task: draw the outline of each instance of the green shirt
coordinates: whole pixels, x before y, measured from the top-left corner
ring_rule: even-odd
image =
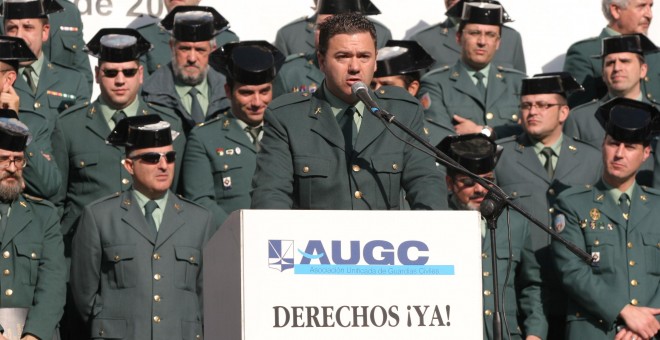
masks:
[[[169,190],[162,198],[154,200],[158,206],[153,212],[152,216],[156,225],[156,229],[159,230],[159,227],[162,221],[163,216],[164,212],[164,208],[166,205],[169,193]],[[132,190],[135,198],[144,216],[145,213],[145,205],[151,200],[137,190]]]
[[[620,196],[624,193],[620,190],[617,188],[613,187],[607,183],[603,180],[602,181],[604,185],[607,190],[608,195],[618,204],[620,203],[619,200]],[[628,195],[628,203],[630,207],[632,204],[631,200],[635,185],[637,184],[633,183],[625,192]]]
[[[464,63],[463,64],[464,66],[467,71],[467,72],[475,86],[477,85],[478,79],[474,76],[478,71],[482,73],[484,75],[483,79],[484,87],[486,87],[487,89],[488,83],[488,76],[491,65],[490,62],[487,66],[480,70],[475,70],[470,67]]]
[[[330,105],[335,118],[341,113],[347,110],[351,105],[345,103],[340,99],[335,96],[328,90],[326,86],[323,86],[324,92],[325,97]],[[354,105],[352,105],[356,108],[357,114],[354,115],[354,121],[357,127],[357,131],[359,132],[362,120],[362,116],[365,109],[365,105],[360,100]]]
[[[115,128],[115,123],[112,119],[112,116],[116,113],[117,109],[112,108],[104,101],[102,96],[98,96],[101,111],[104,118],[111,130]],[[127,108],[122,109],[127,117],[131,117],[136,116],[139,106],[139,101],[136,97],[132,103],[126,107]]]
[[[44,63],[45,57],[44,53],[42,52],[36,61],[34,62],[30,65],[33,69],[34,72],[31,72],[30,74],[33,84],[38,85],[39,82],[40,72],[42,68]],[[19,67],[18,71],[19,75],[19,76],[23,76],[23,73],[25,69],[25,67]]]
[[[554,157],[552,157],[552,163],[553,169],[556,169],[557,162],[560,155],[561,146],[563,141],[563,134],[561,134],[557,141],[550,147],[554,153]],[[542,165],[546,163],[546,156],[541,153],[546,146],[540,142],[536,142],[533,148]]]
[[[203,113],[206,115],[208,110],[209,104],[209,87],[207,77],[204,77],[203,82],[194,87],[200,92],[197,94],[197,98],[200,104]],[[181,84],[175,80],[175,88],[178,95],[180,99],[181,104],[187,110],[190,114],[191,112],[192,99],[188,92],[192,89],[192,86]],[[225,89],[217,89],[223,91]]]
[[[254,142],[253,138],[251,134],[245,130],[248,126],[245,122],[239,119],[236,119],[236,121],[244,132],[245,132],[249,139],[254,143]],[[263,129],[262,129],[259,134],[258,137],[259,142],[263,137]],[[257,126],[261,126],[263,127],[263,121]]]

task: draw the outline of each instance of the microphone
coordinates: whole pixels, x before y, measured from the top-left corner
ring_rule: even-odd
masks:
[[[372,113],[375,113],[381,110],[378,104],[370,97],[367,86],[362,82],[356,82],[351,86],[352,92],[359,100],[365,104]]]

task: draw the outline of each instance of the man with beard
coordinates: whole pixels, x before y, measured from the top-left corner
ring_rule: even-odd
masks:
[[[183,166],[183,192],[185,196],[209,209],[213,213],[215,226],[220,226],[231,212],[240,209],[249,209],[251,182],[256,165],[256,160],[263,132],[263,116],[267,106],[272,100],[272,81],[285,58],[275,47],[264,41],[245,41],[238,43],[231,43],[214,52],[211,59],[212,66],[227,76],[225,91],[231,103],[231,111],[227,111],[224,115],[193,129],[187,143]]]
[[[186,6],[178,6],[161,21],[162,26],[171,33],[170,46],[172,53],[172,60],[166,67],[162,67],[153,74],[145,83],[142,90],[144,100],[160,110],[172,110],[184,121],[186,134],[196,125],[210,120],[229,107],[229,103],[224,93],[225,77],[209,67],[209,56],[217,48],[215,37],[229,24],[216,10],[210,7]]]
[[[76,308],[83,319],[89,325],[88,336],[94,338],[144,340],[177,339],[202,339],[203,267],[202,249],[213,233],[212,218],[208,210],[179,197],[169,190],[174,176],[176,153],[172,146],[172,132],[168,123],[153,115],[130,117],[119,123],[108,138],[108,142],[126,149],[123,165],[133,178],[133,189],[96,201],[86,207],[74,238],[71,269],[71,285]]]
[[[660,192],[643,186],[636,182],[636,172],[651,153],[650,142],[652,135],[660,132],[660,112],[649,104],[626,98],[614,98],[600,107],[597,114],[606,132],[602,145],[602,159],[603,169],[600,179],[595,185],[575,187],[565,191],[557,198],[555,228],[567,240],[591,255],[593,262],[587,263],[578,258],[558,242],[552,242],[556,267],[560,273],[562,286],[569,298],[568,303],[565,339],[634,339],[638,340],[655,338],[660,328],[657,318],[660,313],[660,286],[657,276],[660,271],[658,221],[660,217]]]
[[[27,162],[24,151],[30,140],[30,134],[26,126],[17,120],[16,112],[0,108],[0,227],[1,251],[0,266],[3,271],[0,281],[3,296],[0,302],[0,308],[16,308],[10,312],[17,318],[24,319],[24,325],[2,324],[2,331],[6,334],[20,335],[22,340],[54,339],[56,328],[61,317],[65,301],[66,268],[62,238],[56,209],[51,203],[23,194],[24,181],[22,172]],[[0,339],[5,339],[1,334]]]
[[[592,184],[597,181],[600,167],[600,155],[597,149],[588,144],[564,135],[561,130],[569,112],[567,95],[582,88],[570,75],[563,73],[538,74],[523,80],[520,107],[520,112],[525,133],[497,141],[504,149],[495,172],[499,184],[504,191],[530,212],[533,216],[546,225],[551,225],[554,204],[557,195],[570,186]],[[565,314],[565,297],[559,288],[558,277],[552,266],[550,247],[551,237],[537,227],[531,230],[532,247],[541,265],[544,284],[544,305],[549,309],[545,312],[548,317],[549,329],[548,339],[562,339]]]
[[[511,212],[508,217],[506,211],[498,220],[496,232],[497,246],[497,273],[501,295],[507,298],[501,302],[506,318],[507,324],[502,326],[504,333],[504,339],[517,339],[536,340],[545,339],[548,328],[542,304],[541,279],[540,268],[532,248],[530,228],[526,219],[516,212]],[[498,154],[496,144],[483,134],[470,134],[446,137],[437,148],[471,172],[493,183],[495,182],[493,170],[498,161]],[[451,210],[478,210],[488,190],[466,175],[450,168],[447,171],[446,182],[451,194],[449,204]],[[482,219],[481,231],[482,239],[482,251],[484,327],[484,339],[493,339],[493,316],[494,302],[492,273],[492,252],[490,240],[491,230],[486,228],[486,221]]]
[[[273,100],[266,110],[262,148],[257,159],[257,168],[253,179],[252,208],[291,209],[400,210],[400,193],[403,188],[412,209],[440,209],[446,206],[446,199],[435,189],[440,186],[441,178],[432,158],[410,145],[413,139],[398,131],[388,132],[384,123],[371,113],[352,93],[352,85],[359,82],[370,84],[376,69],[376,35],[374,25],[360,14],[351,12],[332,16],[320,25],[317,57],[325,78],[320,88],[314,94],[304,93],[287,94]],[[404,125],[421,135],[423,127],[422,109],[417,100],[402,88],[390,87],[369,94],[383,109],[393,113],[402,113],[398,117]]]

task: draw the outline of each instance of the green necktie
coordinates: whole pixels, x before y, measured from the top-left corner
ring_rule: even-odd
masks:
[[[123,110],[117,110],[110,119],[114,122],[115,126],[123,119],[127,117],[127,116]]]
[[[479,71],[477,71],[474,75],[474,76],[477,80],[476,86],[478,90],[482,97],[482,100],[485,101],[486,97],[486,89],[485,85],[483,81],[485,75]]]
[[[151,230],[156,234],[157,234],[158,230],[158,228],[153,217],[153,213],[158,207],[157,203],[155,201],[151,200],[146,203],[144,207],[145,209],[145,217],[148,225],[149,225]]]
[[[7,227],[8,223],[8,214],[10,205],[5,203],[0,203],[0,240],[2,237]]]
[[[619,206],[623,214],[623,216],[627,221],[629,217],[630,206],[629,201],[629,197],[626,193],[622,193],[620,197],[619,198]]]
[[[262,126],[253,127],[249,126],[245,128],[245,131],[249,133],[253,140],[253,143],[257,152],[261,151],[261,145],[259,141],[258,137],[262,129]]]
[[[191,110],[190,114],[195,124],[203,123],[205,120],[205,116],[197,96],[200,93],[199,90],[194,87],[192,87],[188,94],[191,96]]]
[[[23,75],[25,79],[33,94],[37,93],[35,92],[37,87],[33,80],[31,76],[31,73],[35,71],[34,70],[32,66],[26,66],[23,71]]]
[[[354,121],[355,107],[351,106],[339,117],[339,122],[338,122],[344,136],[345,144],[345,148],[348,153],[352,152],[354,146],[356,141],[358,132],[357,130],[357,126]]]
[[[546,159],[545,164],[544,166],[549,178],[552,179],[554,176],[554,170],[552,162],[552,158],[554,154],[554,152],[551,147],[546,147],[542,149],[541,154],[543,154],[544,155]]]

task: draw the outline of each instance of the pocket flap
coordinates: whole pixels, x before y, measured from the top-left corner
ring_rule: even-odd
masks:
[[[644,233],[643,235],[642,233],[643,241],[644,245],[649,246],[656,246],[660,248],[660,234],[650,233]]]
[[[116,262],[133,259],[135,257],[136,249],[136,245],[114,245],[112,246],[108,246],[104,248],[103,254],[106,261],[112,262]]]
[[[398,173],[402,171],[403,167],[402,154],[386,154],[384,155],[375,155],[371,157],[372,166],[375,172],[384,173]]]
[[[97,318],[92,320],[91,325],[91,339],[122,339],[126,337],[127,321],[123,319],[101,319]]]
[[[20,244],[16,244],[16,251],[19,256],[27,257],[33,259],[40,259],[42,255],[42,251],[43,247],[41,244],[33,243],[24,243]]]
[[[326,177],[329,175],[330,167],[330,162],[325,159],[310,157],[296,157],[294,160],[294,174],[298,176],[304,176],[302,177],[313,176],[321,176]]]
[[[82,154],[73,156],[71,159],[71,166],[80,169],[90,166],[98,164],[98,159],[99,157],[97,153],[88,153],[86,154]]]
[[[192,264],[197,264],[200,260],[200,253],[199,249],[193,247],[181,246],[175,246],[175,255],[178,260],[182,261],[186,261]]]

